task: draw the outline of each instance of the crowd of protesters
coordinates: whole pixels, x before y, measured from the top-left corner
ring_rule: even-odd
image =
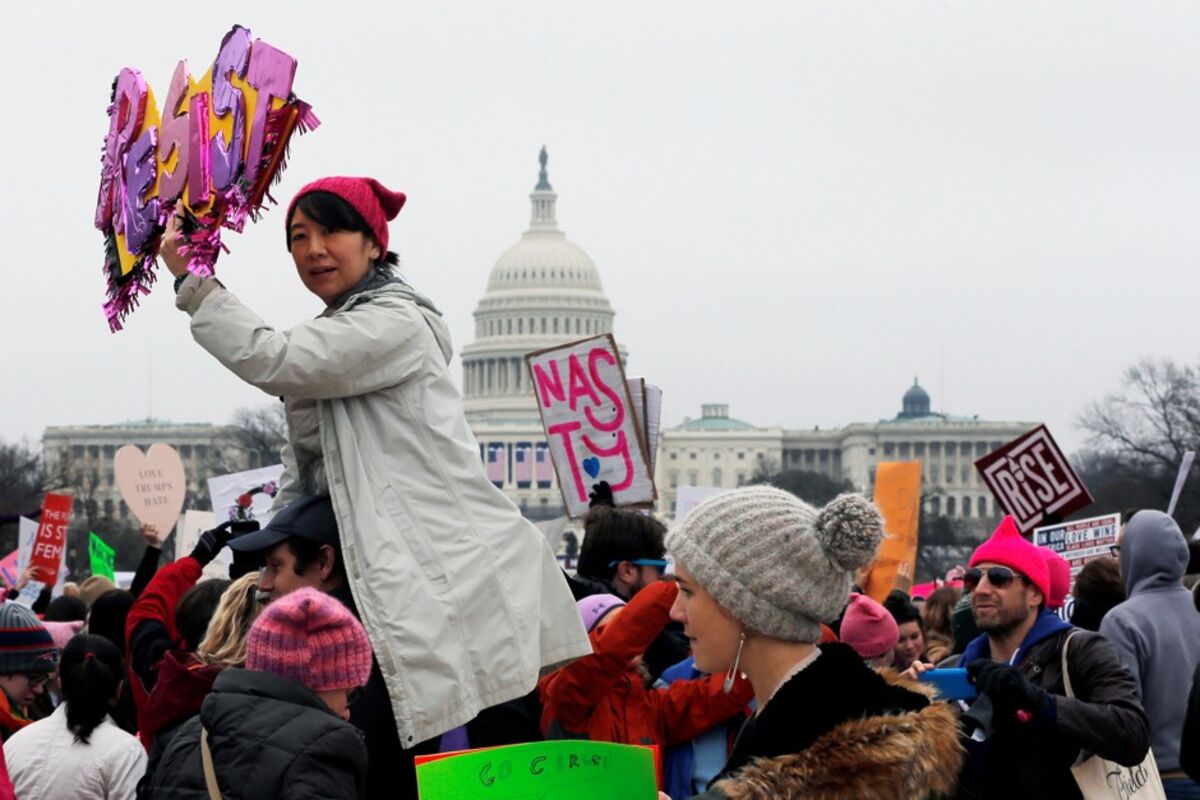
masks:
[[[1075,768],[1095,757],[1142,771],[1149,762],[1172,800],[1200,795],[1200,611],[1193,593],[1196,555],[1171,517],[1152,510],[1129,515],[1113,557],[1091,562],[1074,579],[1062,558],[1029,542],[1007,516],[954,579],[923,598],[899,590],[874,598],[862,590],[883,535],[883,520],[871,501],[846,493],[819,509],[769,485],[745,487],[708,499],[670,530],[640,510],[617,508],[608,484],[596,484],[573,574],[562,571],[543,537],[486,477],[449,374],[450,345],[441,313],[394,274],[387,227],[406,200],[370,178],[326,178],[302,188],[286,212],[287,245],[301,282],[326,305],[319,317],[280,333],[263,322],[217,280],[187,271],[187,221],[171,217],[162,253],[197,342],[238,377],[284,400],[288,424],[281,489],[267,527],[229,522],[202,534],[191,552],[164,566],[155,530],[129,591],[96,576],[25,607],[12,590],[0,610],[0,798],[415,798],[417,756],[560,737],[660,747],[663,798],[1071,798],[1083,796]],[[234,552],[228,580],[201,577],[225,547]],[[947,697],[940,678],[961,667],[969,693]]]

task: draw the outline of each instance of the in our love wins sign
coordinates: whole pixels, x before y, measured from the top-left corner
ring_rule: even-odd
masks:
[[[1046,427],[1042,425],[976,461],[975,465],[986,484],[1004,510],[1013,517],[1022,533],[1029,533],[1042,524],[1046,515],[1054,515],[1060,518],[1091,504],[1093,499],[1059,448]]]
[[[587,512],[589,487],[592,483],[603,480],[611,485],[617,505],[650,504],[657,498],[648,463],[645,443],[636,418],[614,338],[607,334],[526,355],[552,458],[569,516],[578,518]]]

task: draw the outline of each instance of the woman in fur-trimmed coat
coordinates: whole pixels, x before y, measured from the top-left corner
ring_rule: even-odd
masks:
[[[880,515],[870,502],[858,495],[842,495],[819,511],[779,489],[751,486],[712,499],[697,507],[666,541],[675,558],[679,593],[671,612],[691,641],[697,670],[728,675],[727,682],[750,680],[758,708],[739,733],[728,763],[707,787],[696,787],[695,800],[782,800],[786,798],[822,798],[826,800],[909,800],[952,795],[964,760],[954,712],[946,703],[934,701],[924,687],[890,672],[875,672],[845,644],[816,645],[822,620],[835,618],[848,594],[854,569],[869,563],[882,536]]]

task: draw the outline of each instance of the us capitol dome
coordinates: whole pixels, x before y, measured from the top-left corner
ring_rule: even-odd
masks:
[[[612,331],[614,314],[592,259],[557,227],[556,196],[547,173],[548,153],[541,148],[538,181],[530,195],[531,213],[529,228],[498,259],[490,273],[484,295],[475,310],[475,339],[462,349],[464,411],[478,442],[490,478],[532,519],[562,514],[562,500],[552,469],[534,393],[531,388],[525,354]],[[623,361],[628,354],[620,347]]]

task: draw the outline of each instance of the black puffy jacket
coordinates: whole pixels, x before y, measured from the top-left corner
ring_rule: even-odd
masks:
[[[315,694],[302,685],[271,674],[230,668],[218,675],[211,694],[204,700],[199,714],[182,724],[163,755],[150,782],[150,797],[174,800],[208,800],[200,747],[201,722],[206,730],[220,792],[224,800],[271,798],[356,800],[364,795],[367,763],[366,748],[357,729],[335,715]]]

